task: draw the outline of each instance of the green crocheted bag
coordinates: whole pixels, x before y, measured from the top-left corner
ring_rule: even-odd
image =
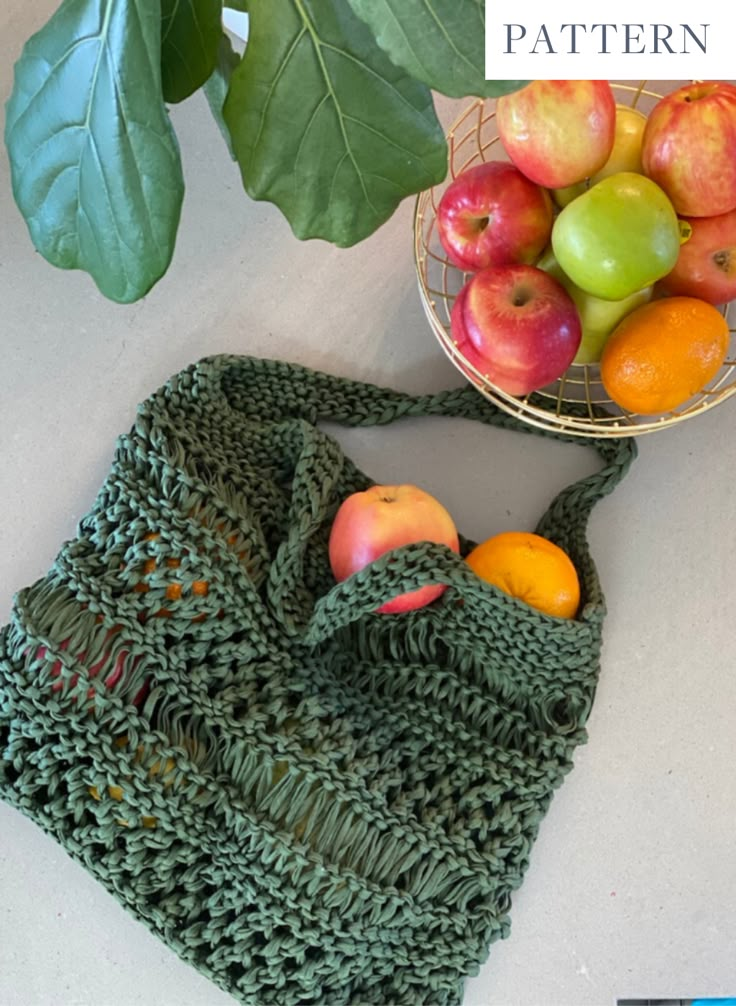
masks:
[[[460,558],[440,545],[420,544],[397,550],[338,586],[331,576],[327,554],[329,527],[342,498],[372,483],[315,424],[322,419],[352,425],[386,424],[402,416],[447,415],[531,432],[470,388],[419,398],[267,360],[218,355],[186,369],[140,406],[133,430],[118,441],[110,473],[75,538],[63,546],[48,576],[17,594],[10,624],[0,632],[0,795],[39,824],[173,950],[242,1002],[254,1004],[459,1003],[465,975],[476,972],[494,939],[507,935],[511,893],[520,885],[539,824],[584,735],[598,675],[604,602],[584,531],[592,506],[616,486],[636,452],[632,439],[594,441],[604,467],[560,493],[536,528],[568,551],[580,575],[584,599],[575,621],[545,616],[478,579]],[[374,613],[386,597],[439,579],[451,588],[431,606],[398,616]]]

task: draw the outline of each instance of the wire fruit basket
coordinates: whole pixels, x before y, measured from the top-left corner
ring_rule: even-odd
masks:
[[[660,430],[696,416],[720,404],[736,393],[736,300],[721,308],[729,324],[731,341],[726,361],[709,383],[676,410],[654,415],[641,415],[624,410],[610,399],[601,382],[599,364],[572,364],[557,381],[528,395],[517,397],[509,394],[492,383],[462,356],[453,340],[450,328],[450,317],[455,298],[470,275],[450,263],[440,242],[436,222],[436,212],[444,189],[463,170],[487,160],[508,160],[495,127],[495,102],[477,98],[465,110],[448,131],[449,169],[445,182],[420,194],[417,200],[414,217],[414,251],[420,298],[431,328],[451,361],[481,393],[507,412],[537,427],[584,437],[619,437],[639,435]],[[636,83],[612,83],[617,103],[629,105],[647,114],[664,94],[649,88],[647,80]]]

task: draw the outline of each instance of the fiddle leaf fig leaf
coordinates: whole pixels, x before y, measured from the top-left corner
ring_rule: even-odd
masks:
[[[240,61],[240,56],[235,52],[228,36],[223,32],[220,40],[217,63],[213,72],[204,85],[203,90],[214,118],[225,140],[231,159],[236,160],[229,131],[223,115],[223,108],[229,87],[232,73]]]
[[[165,100],[173,103],[182,101],[201,87],[210,76],[215,68],[221,34],[222,0],[161,0],[161,54],[163,95]]]
[[[395,65],[377,45],[371,32],[343,0],[249,0],[250,34],[242,61],[233,74],[224,110],[246,190],[253,198],[270,200],[279,206],[299,238],[320,237],[346,247],[367,237],[392,214],[402,199],[444,180],[447,168],[447,147],[428,89]]]
[[[396,64],[429,87],[451,97],[475,96],[492,97],[520,89],[527,81],[485,81],[485,0],[349,0],[351,7],[371,28],[378,43]]]
[[[56,267],[86,269],[106,297],[125,303],[142,297],[168,268],[173,252],[184,188],[178,145],[161,94],[159,3],[148,0],[65,0],[46,25],[28,41],[16,66],[13,92],[7,104],[5,139],[10,159],[13,193],[38,251]]]

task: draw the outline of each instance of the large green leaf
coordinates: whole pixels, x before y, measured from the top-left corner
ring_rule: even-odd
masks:
[[[392,214],[402,198],[442,181],[446,173],[447,147],[427,88],[396,67],[381,50],[365,24],[351,10],[345,0],[249,0],[250,33],[243,60],[234,72],[224,112],[247,191],[253,198],[270,200],[279,206],[299,238],[321,237],[345,247],[369,235]]]
[[[37,250],[55,266],[88,270],[105,296],[128,303],[144,295],[166,270],[172,256],[184,188],[178,146],[160,92],[160,9],[155,0],[66,0],[49,22],[28,41],[15,68],[15,85],[6,110],[6,142],[10,158],[13,192]]]
[[[232,74],[240,61],[240,56],[234,50],[229,37],[226,33],[222,31],[218,52],[217,63],[213,72],[203,86],[203,90],[214,118],[223,136],[232,159],[236,160],[229,131],[223,115],[224,104],[230,84]]]
[[[476,96],[495,96],[519,89],[526,81],[485,81],[485,0],[349,0],[353,9],[370,26],[378,43],[398,66],[433,89],[451,97]]]
[[[221,33],[222,0],[160,0],[162,21],[161,37],[162,84],[165,101],[178,102],[188,97],[203,85],[215,68]]]

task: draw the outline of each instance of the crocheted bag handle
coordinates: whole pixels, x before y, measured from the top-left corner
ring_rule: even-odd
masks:
[[[598,473],[574,483],[560,494],[550,506],[560,516],[558,500],[570,493],[579,501],[582,495],[589,501],[588,511],[601,498],[611,492],[625,474],[637,452],[634,438],[581,438],[571,435],[550,432],[524,423],[500,409],[469,385],[432,394],[414,395],[313,370],[294,363],[244,356],[220,355],[205,359],[196,366],[195,384],[207,395],[226,400],[226,405],[254,418],[271,420],[301,418],[313,424],[324,420],[347,426],[385,425],[405,416],[442,416],[473,419],[489,425],[567,442],[596,450],[605,465]]]
[[[349,426],[385,425],[402,417],[440,416],[470,418],[500,428],[546,436],[596,450],[603,463],[598,471],[567,486],[553,499],[536,526],[536,532],[553,540],[572,555],[582,577],[586,604],[577,621],[569,623],[571,632],[581,621],[601,619],[604,612],[603,597],[586,538],[587,519],[594,505],[616,487],[637,454],[634,438],[586,439],[544,431],[521,422],[492,404],[469,385],[433,394],[416,396],[311,370],[294,364],[250,357],[218,356],[200,362],[195,369],[194,395],[212,400],[218,409],[257,421],[300,421],[307,425],[303,434],[309,438],[309,451],[320,457],[317,468],[323,473],[351,462],[335,451],[332,440],[314,427],[322,420]],[[430,583],[442,582],[460,589],[466,601],[482,590],[487,604],[488,587],[469,574],[465,562],[444,547],[425,543],[389,553],[318,601],[308,627],[294,625],[294,632],[306,632],[306,642],[318,642],[340,627],[372,611],[385,599],[385,578],[391,576],[391,588],[397,594]],[[294,522],[294,539],[288,566],[299,566],[300,550],[310,532],[324,521],[330,482],[318,485],[311,479],[299,520]],[[278,562],[278,573],[287,592],[290,577]],[[404,562],[392,563],[400,550]]]

